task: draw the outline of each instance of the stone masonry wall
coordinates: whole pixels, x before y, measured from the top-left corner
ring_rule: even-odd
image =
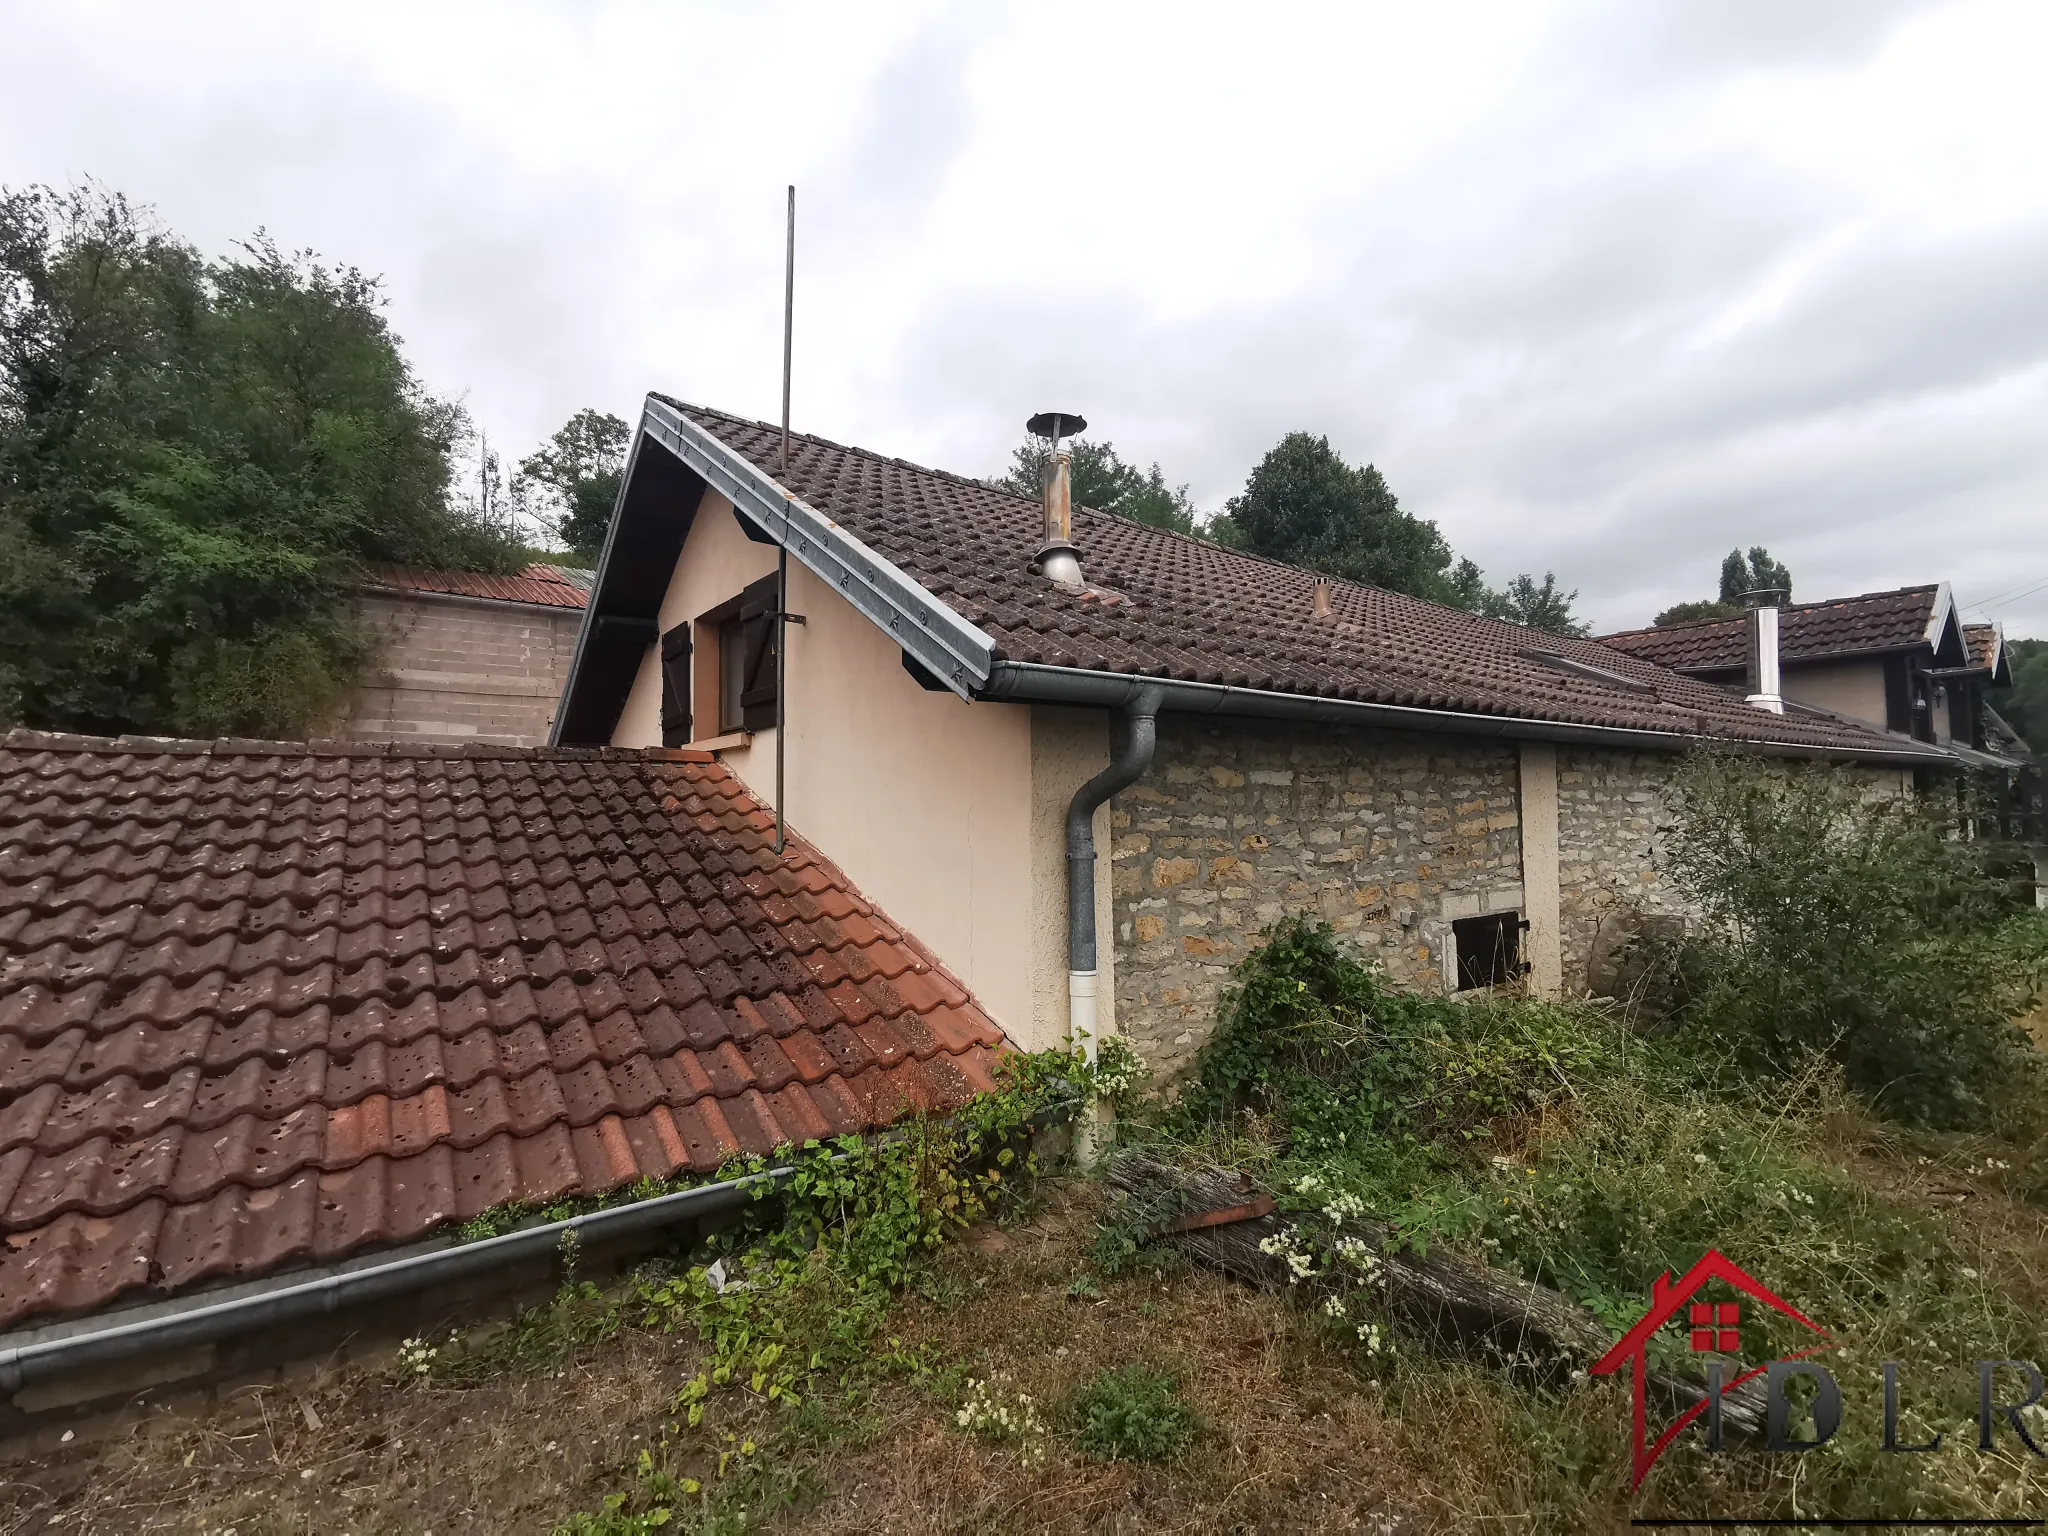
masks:
[[[1443,989],[1451,917],[1521,905],[1517,759],[1514,745],[1477,739],[1281,722],[1200,719],[1162,715],[1155,763],[1146,777],[1116,798],[1112,815],[1116,1020],[1162,1080],[1183,1069],[1211,1029],[1229,968],[1283,915],[1300,912],[1323,916],[1401,986]]]
[[[1560,746],[1558,754],[1560,937],[1565,987],[1572,992],[1585,989],[1594,936],[1604,917],[1646,912],[1691,917],[1693,906],[1669,879],[1669,844],[1678,822],[1674,777],[1683,760],[1674,754],[1633,753],[1586,747]]]
[[[370,592],[362,595],[358,611],[384,638],[378,670],[358,692],[342,734],[357,738],[421,743],[535,745],[545,742],[573,653],[583,611],[534,604],[456,599],[431,594]]]

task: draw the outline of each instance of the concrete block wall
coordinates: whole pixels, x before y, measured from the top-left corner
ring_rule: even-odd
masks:
[[[544,744],[565,681],[583,615],[581,610],[421,593],[368,592],[360,599],[360,612],[382,637],[383,648],[375,672],[358,691],[341,734],[362,739],[451,744],[478,743],[522,746]]]
[[[1455,963],[1450,923],[1457,917],[1523,906],[1516,745],[1473,738],[1277,722],[1202,719],[1163,715],[1154,765],[1145,778],[1116,798],[1112,816],[1116,1023],[1163,1080],[1183,1070],[1212,1029],[1230,968],[1284,915],[1302,912],[1326,919],[1401,986],[1440,991]]]

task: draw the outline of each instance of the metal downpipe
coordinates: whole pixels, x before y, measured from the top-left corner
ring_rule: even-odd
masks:
[[[1091,1063],[1096,1059],[1097,951],[1096,928],[1094,811],[1113,795],[1137,781],[1151,766],[1156,744],[1156,720],[1164,695],[1160,687],[1141,687],[1113,719],[1120,719],[1124,726],[1122,743],[1114,743],[1110,765],[1075,792],[1066,816],[1066,855],[1068,886],[1069,1029]]]

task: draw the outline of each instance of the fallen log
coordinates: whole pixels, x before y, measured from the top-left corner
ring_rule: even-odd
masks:
[[[1507,1363],[1546,1373],[1584,1369],[1609,1350],[1615,1338],[1593,1314],[1561,1292],[1441,1249],[1419,1254],[1402,1246],[1389,1225],[1369,1220],[1351,1220],[1341,1230],[1365,1242],[1377,1261],[1376,1274],[1389,1310],[1439,1342],[1488,1353]],[[1241,1174],[1213,1167],[1180,1167],[1137,1152],[1112,1162],[1105,1179],[1119,1197],[1118,1221],[1141,1227],[1203,1265],[1252,1286],[1292,1290],[1311,1304],[1342,1290],[1325,1274],[1298,1280],[1283,1254],[1266,1251],[1260,1244],[1293,1224]],[[1726,1429],[1758,1436],[1765,1430],[1766,1400],[1760,1379],[1723,1392],[1722,1415]],[[1682,1409],[1705,1399],[1705,1381],[1652,1368],[1646,1381],[1655,1395]],[[1262,1206],[1265,1212],[1232,1220],[1191,1221],[1207,1212],[1221,1218]]]

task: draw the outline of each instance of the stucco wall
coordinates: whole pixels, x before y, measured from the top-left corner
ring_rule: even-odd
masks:
[[[1435,990],[1445,987],[1452,918],[1522,905],[1516,748],[1511,744],[1448,735],[1162,716],[1155,766],[1117,800],[1113,818],[1117,1020],[1161,1077],[1183,1070],[1211,1029],[1229,969],[1281,916],[1303,912],[1327,919],[1402,986]]]
[[[1785,667],[1780,683],[1787,698],[1883,727],[1888,717],[1884,683],[1884,666],[1881,658],[1860,661]]]
[[[581,610],[421,593],[372,592],[361,594],[358,613],[379,635],[382,647],[375,672],[355,696],[341,734],[358,739],[457,744],[469,742],[524,746],[544,743],[567,674],[582,616]]]
[[[1034,895],[1033,734],[1027,707],[968,703],[949,693],[924,691],[903,669],[899,647],[807,569],[791,561],[790,608],[808,623],[788,626],[786,810],[790,823],[844,869],[853,882],[956,972],[1019,1046],[1042,1045],[1033,972]],[[707,492],[661,607],[662,630],[707,612],[775,568],[775,549],[748,541],[723,497]],[[659,652],[650,646],[613,739],[616,745],[659,745]],[[764,803],[775,797],[775,732],[770,728],[720,756]],[[716,721],[698,721],[698,736],[712,735]]]

